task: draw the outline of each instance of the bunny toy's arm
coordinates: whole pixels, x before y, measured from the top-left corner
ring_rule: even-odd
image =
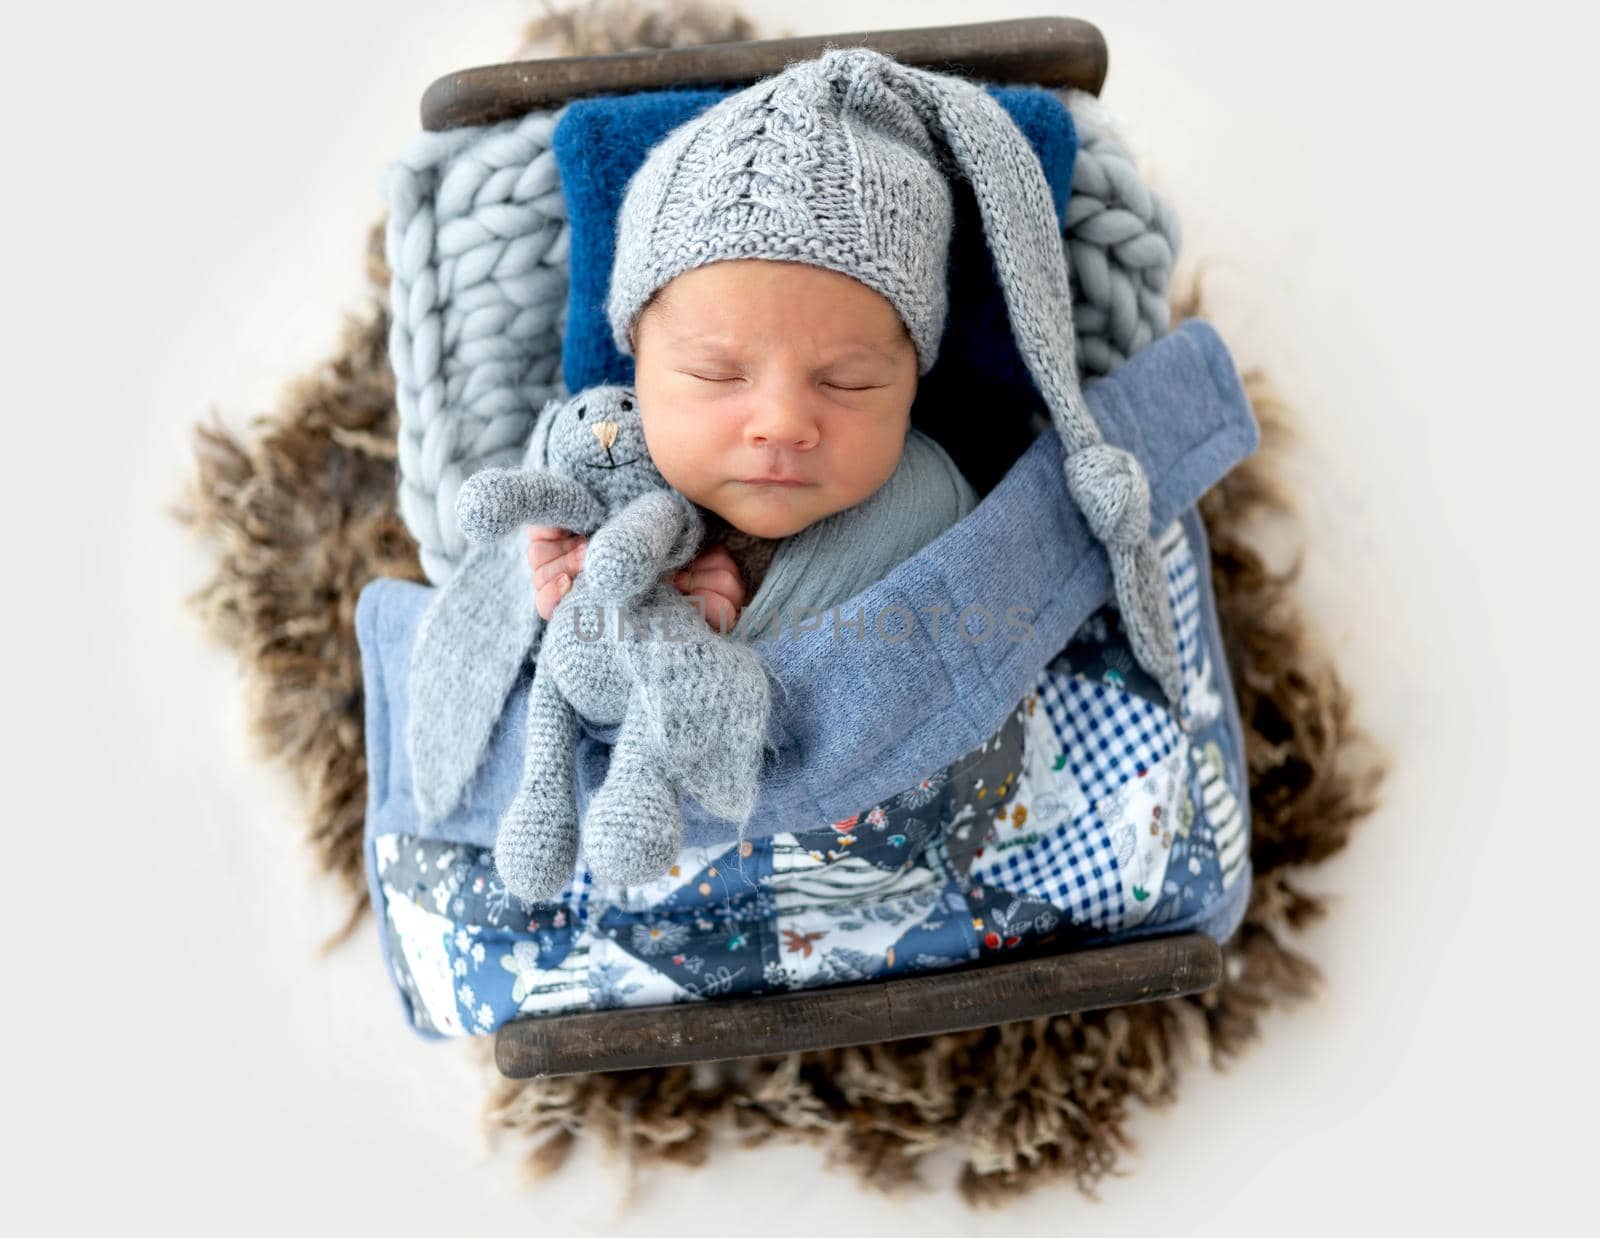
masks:
[[[482,469],[467,478],[457,496],[456,513],[461,531],[470,542],[481,543],[495,540],[522,525],[537,524],[554,525],[588,535],[605,521],[605,510],[599,500],[572,478],[541,470],[493,467]]]
[[[692,504],[675,490],[657,488],[631,501],[590,538],[582,572],[589,590],[600,600],[621,605],[647,592],[667,569],[680,566],[690,560],[704,532],[703,520]]]

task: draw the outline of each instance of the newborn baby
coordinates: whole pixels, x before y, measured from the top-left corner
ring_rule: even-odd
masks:
[[[671,579],[676,588],[703,604],[707,623],[729,632],[766,571],[778,541],[873,495],[894,474],[906,444],[918,376],[918,351],[892,303],[869,286],[837,271],[798,262],[736,258],[689,269],[658,289],[638,317],[631,333],[641,420],[651,458],[668,483],[702,508],[709,532],[700,554]],[[529,556],[538,611],[547,621],[583,565],[587,539],[555,526],[529,526]],[[969,489],[955,512],[970,511],[975,499]]]
[[[628,183],[617,219],[605,311],[616,351],[632,358],[640,429],[656,471],[706,517],[707,536],[673,584],[704,604],[708,622],[739,640],[775,617],[825,610],[861,592],[971,512],[977,497],[945,453],[909,421],[917,384],[936,364],[947,320],[949,250],[956,217],[950,174],[962,176],[973,195],[1015,343],[1060,438],[1066,487],[1094,537],[1106,546],[1117,601],[1136,657],[1175,705],[1182,699],[1182,671],[1160,555],[1151,536],[1148,479],[1134,454],[1106,443],[1083,399],[1075,360],[1069,273],[1051,191],[1035,151],[1002,106],[979,84],[909,66],[868,48],[832,48],[714,103],[655,142]],[[501,600],[496,559],[452,597],[461,628],[441,627],[444,644],[478,624],[498,638],[488,670],[433,664],[413,716],[444,720],[413,760],[421,799],[447,811],[481,757],[526,645],[520,585],[512,602],[516,630],[496,628],[484,599]],[[546,622],[584,564],[584,540],[563,529],[534,527],[528,545],[537,610]],[[564,832],[540,860],[542,872],[568,873],[576,842]],[[839,615],[833,635],[850,625],[892,639],[873,616]],[[974,406],[971,433],[981,436],[987,419],[1022,412]],[[601,449],[609,454],[617,427],[596,423]]]

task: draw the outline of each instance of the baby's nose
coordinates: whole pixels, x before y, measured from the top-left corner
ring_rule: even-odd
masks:
[[[593,424],[591,428],[603,448],[609,452],[616,439],[619,429],[619,423],[612,421],[601,421]]]
[[[768,433],[764,431],[752,431],[749,436],[749,441],[754,445],[764,447],[789,447],[804,450],[814,445],[816,440],[815,430],[799,428],[785,432]]]
[[[803,450],[815,444],[817,433],[817,426],[808,416],[785,409],[781,410],[769,410],[766,415],[754,418],[746,428],[748,441],[754,445],[764,447],[790,447]]]

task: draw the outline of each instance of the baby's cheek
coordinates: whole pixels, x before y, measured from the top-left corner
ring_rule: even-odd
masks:
[[[865,447],[847,457],[848,464],[840,469],[835,481],[841,507],[849,507],[864,500],[883,486],[896,471],[902,452],[902,444],[880,444],[870,448]]]
[[[653,463],[668,485],[697,501],[697,492],[704,490],[704,478],[709,462],[705,448],[702,444],[703,436],[692,433],[692,424],[673,411],[658,411],[648,415],[641,413],[641,422],[647,449]]]
[[[686,469],[680,466],[674,467],[664,467],[658,463],[658,468],[667,484],[697,505],[715,510],[715,488],[707,484],[702,472],[697,469]]]

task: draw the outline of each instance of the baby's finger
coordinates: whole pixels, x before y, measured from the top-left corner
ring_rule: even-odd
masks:
[[[531,560],[536,553],[542,558],[547,558],[556,553],[564,553],[576,545],[586,541],[586,537],[575,532],[558,526],[540,525],[530,525],[526,527]]]
[[[709,626],[713,629],[723,633],[730,632],[738,617],[738,607],[724,595],[710,590],[696,590],[686,595],[692,600],[697,600]]]
[[[706,569],[685,569],[673,583],[684,593],[713,592],[727,598],[733,605],[742,605],[745,599],[744,584],[736,569],[715,567]]]
[[[586,556],[586,541],[582,541],[574,548],[533,565],[533,579],[535,586],[541,586],[563,573],[575,576],[582,566]]]
[[[721,543],[717,543],[692,560],[689,567],[694,569],[705,568],[726,568],[737,570],[737,564],[725,545]]]
[[[559,538],[534,537],[536,526],[529,526],[527,558],[531,566],[536,567],[570,551],[576,541],[576,535],[565,535]]]
[[[559,554],[533,567],[532,577],[535,587],[542,587],[561,574],[571,574],[573,567],[570,561],[570,552]]]
[[[571,579],[568,575],[562,574],[539,588],[536,593],[536,608],[543,619],[548,622],[552,617],[555,609],[561,599],[570,589]]]

